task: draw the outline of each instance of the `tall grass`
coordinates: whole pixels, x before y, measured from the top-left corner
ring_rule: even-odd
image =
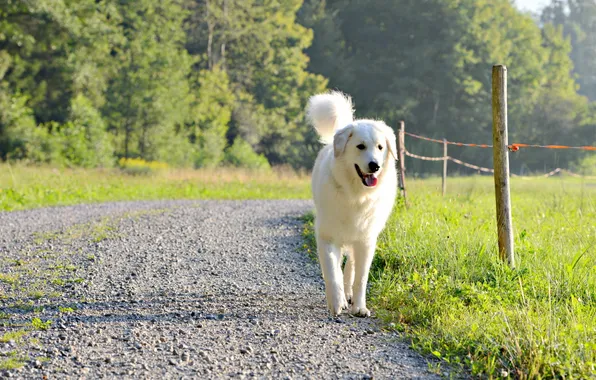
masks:
[[[271,170],[252,170],[227,168],[194,170],[164,168],[145,170],[101,169],[59,169],[46,167],[0,164],[0,210],[6,211],[46,206],[110,201],[164,199],[301,199],[310,198],[310,188],[308,176],[286,168],[275,168]]]
[[[477,375],[524,378],[546,377],[583,378],[596,375],[596,183],[585,184],[578,180],[560,179],[512,180],[512,197],[517,267],[511,270],[497,259],[495,209],[492,180],[486,177],[450,181],[451,190],[445,199],[438,195],[439,181],[415,181],[410,183],[411,207],[397,209],[380,240],[377,259],[373,270],[374,284],[372,298],[382,317],[395,322],[411,337],[415,346],[450,363],[461,364]]]
[[[415,348],[441,359],[455,369],[460,368],[479,376],[493,378],[588,378],[596,376],[596,182],[584,183],[580,180],[565,178],[512,180],[512,199],[517,267],[512,270],[498,260],[496,233],[494,189],[491,177],[450,179],[448,193],[444,198],[440,196],[440,179],[408,180],[410,208],[406,209],[399,203],[379,241],[371,276],[370,302],[377,315],[408,336]],[[312,229],[307,225],[306,236],[312,238]]]

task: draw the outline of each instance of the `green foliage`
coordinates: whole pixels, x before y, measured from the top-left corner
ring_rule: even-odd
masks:
[[[304,105],[309,95],[324,89],[325,82],[322,77],[306,72],[308,57],[302,52],[312,41],[312,32],[296,23],[296,13],[302,4],[302,0],[288,0],[272,3],[233,0],[201,2],[170,0],[157,3],[147,0],[131,2],[96,2],[92,0],[69,0],[28,2],[21,0],[0,6],[2,30],[0,56],[0,78],[4,79],[0,91],[0,103],[3,114],[0,123],[0,158],[26,159],[35,162],[87,167],[110,167],[117,157],[139,157],[145,160],[166,162],[172,166],[216,167],[223,161],[225,148],[239,135],[274,163],[296,161],[298,166],[311,163],[314,148],[305,156],[293,141],[303,141],[306,134],[311,145],[317,144],[304,120]]]
[[[22,330],[17,330],[13,331],[10,331],[3,334],[0,338],[0,342],[5,343],[7,343],[11,341],[19,342],[27,333],[26,331]]]
[[[314,228],[314,213],[308,213],[302,217],[303,226],[302,235],[305,241],[302,248],[306,254],[314,260],[318,260],[316,245],[316,240]]]
[[[20,368],[24,366],[26,361],[26,358],[15,357],[11,355],[9,357],[1,359],[0,362],[0,370],[10,370]]]
[[[262,155],[257,154],[248,143],[238,136],[232,145],[226,149],[225,156],[225,160],[227,164],[237,167],[241,167],[251,169],[259,169],[270,170],[270,166],[266,158]]]
[[[553,24],[561,27],[566,38],[570,40],[572,49],[569,53],[574,65],[574,73],[577,74],[577,79],[579,86],[579,93],[586,96],[592,101],[596,100],[596,82],[593,73],[596,68],[595,64],[596,60],[596,3],[593,1],[579,0],[551,0],[550,4],[544,9],[541,15],[541,21],[548,24]]]
[[[313,40],[311,31],[296,23],[296,13],[302,4],[302,0],[286,0],[270,3],[253,0],[214,0],[205,3],[196,10],[205,16],[202,23],[195,22],[188,26],[189,50],[192,54],[204,53],[201,68],[214,71],[219,67],[226,71],[233,90],[234,98],[230,127],[227,133],[229,143],[239,136],[256,148],[257,153],[263,153],[271,164],[290,163],[298,166],[311,165],[315,156],[309,151],[306,159],[300,162],[304,155],[295,152],[308,145],[303,143],[305,135],[311,136],[309,127],[304,121],[304,107],[309,96],[325,89],[326,82],[321,76],[306,72],[308,58],[303,52]],[[217,144],[217,137],[212,135],[208,137]]]
[[[43,125],[34,127],[26,132],[24,139],[24,150],[27,160],[37,163],[54,164],[52,165],[62,166],[65,160],[61,153],[65,150],[62,137],[59,133],[59,127],[58,123],[50,122]]]
[[[192,60],[184,48],[185,35],[181,25],[187,13],[177,1],[170,0],[157,3],[148,0],[121,3],[118,7],[118,13],[121,20],[123,39],[113,47],[114,58],[120,62],[118,71],[110,81],[107,90],[107,101],[104,110],[111,129],[118,132],[118,154],[127,158],[138,156],[148,160],[169,161],[165,154],[171,138],[176,135],[177,130],[189,119],[189,102],[190,98],[188,77],[190,73]]]
[[[44,331],[50,328],[52,322],[51,320],[43,321],[39,318],[34,318],[31,320],[31,324],[34,329],[38,330],[42,330]]]
[[[14,96],[7,88],[3,82],[0,86],[0,159],[21,159],[26,157],[26,150],[25,145],[28,137],[35,128],[35,121],[32,110],[27,105],[27,97],[23,96]]]
[[[2,273],[0,273],[0,282],[2,282],[11,285],[18,285],[19,281],[19,279],[18,275],[14,275]]]
[[[192,167],[195,163],[198,152],[197,146],[190,141],[184,133],[178,132],[170,133],[166,130],[161,130],[159,134],[154,135],[154,138],[158,139],[163,142],[157,146],[153,156],[156,161],[162,161],[173,167],[178,167],[182,168],[187,167]]]
[[[213,70],[200,70],[198,81],[198,94],[193,112],[195,113],[195,128],[191,132],[191,140],[196,142],[198,150],[195,167],[214,167],[220,164],[224,157],[224,150],[227,144],[226,135],[231,118],[234,99],[233,95],[230,90],[230,85],[227,73],[216,66]]]
[[[14,0],[0,5],[0,158],[61,166],[110,167],[121,157],[163,162],[173,167],[215,168],[225,162],[227,149],[240,137],[272,165],[288,164],[296,168],[310,168],[320,147],[316,134],[304,119],[304,108],[309,96],[331,87],[353,94],[359,116],[385,119],[391,125],[403,118],[409,130],[435,137],[482,143],[491,141],[490,65],[504,62],[509,68],[510,139],[521,142],[576,145],[596,142],[596,107],[587,99],[596,100],[596,85],[593,76],[596,53],[595,3],[577,0],[553,0],[541,16],[541,24],[519,12],[509,0],[360,0],[284,0],[263,2],[259,0],[160,1]],[[578,151],[519,153],[510,160],[513,171],[564,167],[580,158]],[[452,147],[449,154],[486,167],[492,163],[489,151]],[[441,146],[407,139],[408,148],[421,154],[440,155]],[[436,163],[409,161],[405,164],[412,173],[434,171]]]
[[[592,176],[596,176],[596,155],[586,155],[586,156],[578,160],[578,162],[573,165],[572,168],[576,173],[580,173],[582,175]]]
[[[72,122],[67,122],[61,125],[55,122],[50,122],[28,130],[21,136],[22,151],[27,160],[37,163],[45,163],[58,166],[107,167],[112,166],[113,152],[109,136],[103,127],[103,123],[95,124],[91,122],[87,124],[88,120],[75,117]]]
[[[106,126],[98,110],[94,108],[90,100],[82,95],[77,95],[71,102],[69,121],[72,125],[69,129],[74,131],[78,138],[80,147],[73,146],[70,152],[66,152],[65,157],[73,157],[68,160],[76,166],[89,167],[108,167],[113,165],[114,149],[111,136],[107,132]]]
[[[497,63],[507,65],[509,81],[509,109],[510,141],[580,145],[579,131],[593,112],[588,110],[586,99],[576,94],[577,86],[572,75],[573,64],[569,56],[570,46],[561,29],[546,23],[541,29],[530,17],[519,12],[509,0],[433,0],[421,2],[394,0],[333,1],[307,0],[300,14],[301,20],[314,29],[315,42],[307,51],[312,58],[309,68],[329,78],[331,87],[336,87],[353,95],[357,111],[364,116],[382,118],[392,124],[401,119],[406,121],[406,129],[427,136],[465,142],[491,143],[491,88],[490,67]],[[511,156],[512,171],[528,168],[542,170],[546,167],[564,166],[578,157],[574,152],[543,152]],[[450,155],[485,166],[492,166],[492,158],[489,151],[467,148],[449,147]],[[412,152],[434,156],[442,154],[440,145],[407,138],[406,143]],[[407,159],[406,166],[413,172],[438,171],[436,164]]]

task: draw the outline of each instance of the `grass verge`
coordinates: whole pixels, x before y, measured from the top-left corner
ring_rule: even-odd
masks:
[[[596,229],[596,184],[568,178],[512,180],[512,199],[517,267],[512,270],[497,260],[495,210],[492,179],[484,177],[450,180],[448,196],[440,197],[440,180],[409,180],[410,209],[398,205],[379,240],[376,257],[370,274],[371,282],[369,301],[380,318],[405,333],[415,348],[424,353],[436,356],[453,369],[462,369],[477,376],[493,378],[589,378],[596,375]],[[311,220],[306,220],[304,231],[307,249],[315,250]]]
[[[0,211],[7,211],[57,205],[66,205],[112,201],[168,199],[305,199],[310,197],[310,184],[307,176],[285,168],[276,168],[270,171],[254,171],[235,169],[187,170],[167,169],[151,172],[141,175],[132,175],[119,169],[60,169],[19,165],[0,164]]]

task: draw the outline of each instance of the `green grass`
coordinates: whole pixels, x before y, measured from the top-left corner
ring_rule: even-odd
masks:
[[[20,357],[16,356],[10,356],[10,357],[2,359],[0,359],[0,370],[9,370],[16,369],[20,368],[24,366],[27,359],[27,358]]]
[[[27,333],[26,331],[22,330],[15,330],[17,331],[12,331],[4,333],[0,338],[0,342],[2,343],[6,343],[12,341],[19,342]]]
[[[0,164],[0,210],[8,211],[55,205],[67,205],[111,201],[169,199],[301,199],[310,198],[310,185],[307,176],[295,173],[288,169],[278,168],[271,171],[252,171],[228,169],[198,170],[163,170],[145,175],[130,175],[118,169],[57,169],[46,167]]]
[[[11,285],[17,285],[19,282],[19,276],[16,274],[12,274],[0,273],[0,282],[2,282]]]
[[[32,299],[37,300],[38,300],[46,296],[46,293],[44,291],[40,290],[33,290],[27,292],[27,296]]]
[[[65,313],[65,314],[69,313],[73,313],[75,310],[75,308],[69,307],[67,307],[59,306],[59,312],[61,313]]]
[[[378,315],[388,324],[405,333],[416,349],[439,358],[454,369],[464,369],[478,376],[493,378],[588,378],[596,375],[596,182],[586,183],[575,179],[563,178],[512,180],[512,210],[515,233],[517,269],[510,269],[498,260],[496,234],[494,190],[491,177],[449,178],[447,197],[440,197],[440,179],[408,180],[409,209],[397,206],[378,243],[377,254],[371,270],[371,285],[369,302]],[[306,222],[307,248],[313,250],[312,223]]]
[[[51,320],[43,321],[39,318],[33,318],[31,322],[31,325],[34,329],[44,331],[50,328],[52,322]]]

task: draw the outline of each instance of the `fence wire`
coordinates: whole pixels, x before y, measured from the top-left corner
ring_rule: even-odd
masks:
[[[443,161],[448,160],[457,164],[476,170],[488,173],[494,173],[494,169],[479,166],[468,163],[450,156],[431,157],[418,155],[410,152],[404,148],[404,152],[406,156],[426,161]],[[488,147],[492,147],[492,145],[476,144],[470,144],[458,143],[429,138],[409,133],[410,132],[403,132],[407,135],[429,141],[444,143],[461,146]],[[584,176],[570,171],[569,169],[557,168],[550,172],[540,176],[543,177],[550,177],[557,174],[562,173],[579,178],[596,179],[596,177]],[[543,146],[522,144],[522,145],[530,147],[562,147],[564,146],[552,145]],[[523,177],[512,173],[511,177],[519,177],[525,179],[529,179],[532,177]],[[566,147],[573,149],[582,147]],[[596,151],[596,147],[587,147],[592,148]],[[550,148],[553,149],[564,149],[562,148]],[[511,146],[517,144],[512,144]]]
[[[508,149],[513,152],[517,151],[521,148],[534,148],[557,149],[570,149],[579,150],[596,151],[596,146],[577,146],[555,145],[544,145],[534,144],[516,143],[508,145]],[[415,134],[408,132],[403,132],[407,135],[419,139],[443,144],[444,143],[450,145],[470,147],[488,148],[492,148],[494,145],[486,144],[481,144],[467,143],[455,142],[444,140],[435,139]]]

